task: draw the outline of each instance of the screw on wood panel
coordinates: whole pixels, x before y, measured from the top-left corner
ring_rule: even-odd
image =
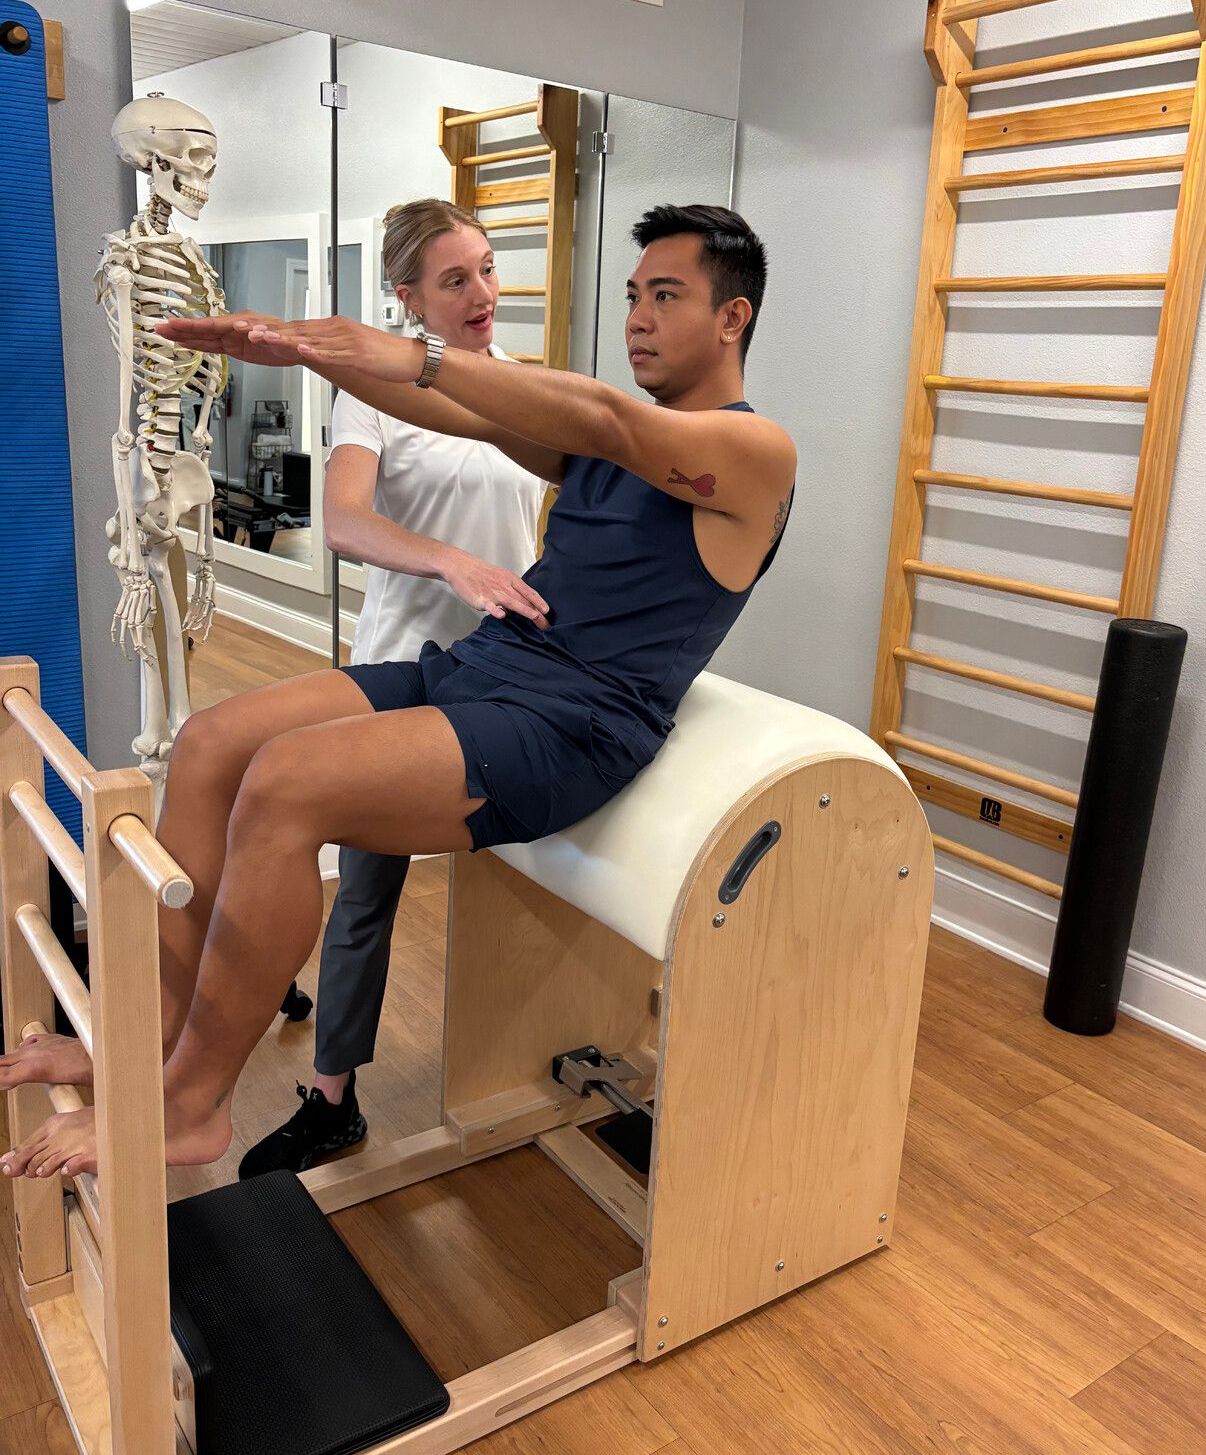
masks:
[[[909,866],[905,865],[898,870],[898,877],[903,880],[909,877],[910,869],[909,871]]]
[[[656,1347],[658,1351],[664,1350],[665,1346],[664,1341],[659,1341]]]
[[[885,1223],[888,1219],[888,1214],[885,1212],[879,1215],[879,1223]]]
[[[884,1242],[884,1237],[882,1234],[877,1237],[877,1245],[882,1245]]]
[[[562,1108],[560,1103],[555,1103],[553,1109],[556,1112],[560,1112]]]
[[[776,1270],[780,1272],[784,1270],[785,1266],[785,1262],[781,1260],[776,1265]]]
[[[659,1327],[665,1327],[668,1323],[668,1317],[663,1315],[658,1320]]]
[[[718,928],[723,927],[726,922],[726,915],[722,912],[718,912],[713,916],[712,923],[713,927]]]
[[[819,808],[826,809],[830,806],[832,800],[828,793],[822,794],[818,801]]]
[[[487,1135],[494,1135],[496,1129],[492,1126],[487,1129]]]

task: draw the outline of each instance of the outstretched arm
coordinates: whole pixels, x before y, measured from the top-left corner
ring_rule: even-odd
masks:
[[[487,418],[427,390],[417,390],[413,384],[391,381],[359,371],[348,362],[320,366],[299,356],[295,342],[282,347],[257,336],[254,343],[248,337],[254,327],[278,330],[289,325],[275,317],[246,311],[218,317],[170,319],[158,324],[157,333],[203,352],[223,353],[248,362],[280,366],[308,362],[332,384],[391,417],[449,436],[482,440],[495,446],[536,477],[557,484],[564,471],[564,451],[547,450],[507,428],[504,423]],[[390,337],[368,328],[364,332],[386,338]]]
[[[666,494],[745,523],[761,521],[789,491],[795,470],[795,451],[789,436],[773,422],[748,413],[723,410],[673,410],[642,402],[596,379],[566,371],[514,369],[497,360],[460,350],[447,350],[430,391],[547,449],[597,457],[617,463]],[[341,318],[251,328],[248,336],[284,350],[293,347],[296,358],[330,378],[332,369],[350,367],[385,382],[407,386],[420,376],[427,352],[421,340],[391,337]]]

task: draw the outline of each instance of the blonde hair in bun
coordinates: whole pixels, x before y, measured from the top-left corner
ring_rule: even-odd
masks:
[[[434,198],[425,198],[390,207],[384,216],[385,228],[382,251],[383,266],[392,287],[415,286],[421,273],[426,246],[436,237],[462,226],[474,228],[486,236],[486,229],[477,217],[447,200]],[[415,316],[408,307],[405,312],[410,323],[418,322]]]

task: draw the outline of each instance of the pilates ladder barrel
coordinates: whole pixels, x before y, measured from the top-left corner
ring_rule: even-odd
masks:
[[[3,922],[3,1003],[6,1049],[13,1050],[28,1031],[54,1027],[56,995],[94,1062],[99,1176],[78,1178],[65,1220],[62,1178],[13,1181],[21,1292],[79,1448],[131,1455],[177,1448],[169,1306],[157,905],[180,908],[192,897],[192,883],[154,837],[151,782],[136,768],[97,772],[39,706],[38,667],[29,657],[0,658],[0,904]],[[87,913],[90,992],[50,930],[47,858],[53,860]],[[30,1135],[52,1111],[69,1111],[84,1105],[74,1087],[22,1086],[8,1092],[9,1128],[14,1143]],[[83,804],[84,844],[82,852],[44,801],[44,759]]]
[[[919,576],[946,580],[980,591],[1018,595],[1117,616],[1151,616],[1206,264],[1206,67],[1202,63],[1206,0],[1196,0],[1184,26],[1165,36],[1061,53],[979,69],[974,60],[978,18],[1021,9],[1050,0],[929,0],[924,50],[938,86],[904,420],[889,548],[870,733],[889,753],[927,760],[927,767],[906,761],[901,765],[919,798],[983,822],[984,790],[930,771],[933,764],[950,764],[973,777],[1002,782],[1075,810],[1077,797],[1053,786],[901,733],[902,705],[907,667],[953,675],[1092,713],[1094,698],[992,669],[921,653],[911,646],[915,581]],[[1182,178],[1167,273],[965,278],[951,276],[960,197],[966,192],[1177,172]],[[1164,295],[1151,380],[1133,385],[952,378],[942,372],[947,300],[954,293],[1080,292],[1147,289]],[[934,471],[932,453],[937,397],[944,392],[988,393],[1005,396],[1119,400],[1144,405],[1145,419],[1134,494],[1100,493],[1059,486]],[[920,560],[927,494],[937,486],[1127,511],[1130,519],[1124,569],[1116,598],[1090,595],[1055,585],[994,576]],[[1014,112],[969,116],[969,96],[978,86],[1197,50],[1198,68],[1195,86]],[[1187,129],[1185,151],[1150,158],[964,174],[964,157],[977,151],[1175,128]],[[997,827],[1067,854],[1072,822],[996,798]],[[935,848],[1058,899],[1063,886],[945,837],[934,837]]]

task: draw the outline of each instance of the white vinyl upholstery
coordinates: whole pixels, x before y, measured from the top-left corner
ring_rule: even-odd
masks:
[[[865,734],[839,719],[709,673],[702,673],[687,692],[676,713],[676,727],[652,764],[603,808],[561,833],[527,844],[498,846],[492,851],[517,870],[612,929],[658,960],[665,957],[673,912],[683,884],[698,853],[717,824],[750,789],[786,767],[834,758],[858,758],[879,764],[900,775],[896,763]]]

